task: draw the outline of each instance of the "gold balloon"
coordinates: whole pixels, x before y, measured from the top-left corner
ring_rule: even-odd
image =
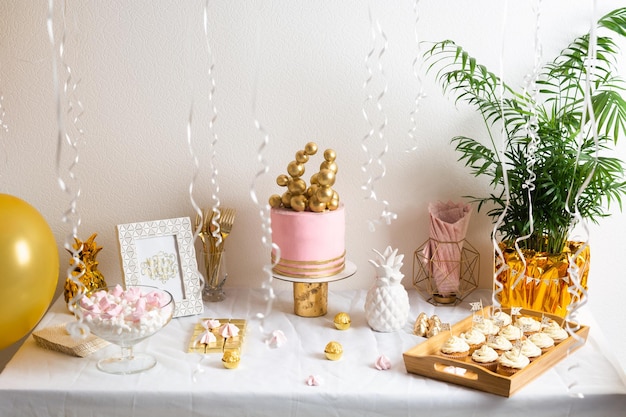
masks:
[[[315,195],[320,202],[326,204],[330,202],[333,196],[334,192],[330,186],[322,186],[320,187],[319,187]]]
[[[318,149],[317,144],[313,142],[310,142],[306,144],[304,150],[307,155],[314,155],[316,154]]]
[[[304,211],[306,209],[307,205],[308,202],[306,197],[305,196],[301,194],[302,195],[297,195],[292,197],[290,201],[290,205],[292,209],[298,212]]]
[[[336,163],[336,162],[323,161],[320,165],[320,170],[322,170],[326,169],[332,171],[336,174],[338,171],[338,166]]]
[[[322,212],[326,209],[326,204],[322,202],[319,201],[316,196],[312,196],[309,200],[309,208],[314,212]]]
[[[288,186],[288,189],[294,196],[297,195],[305,193],[307,188],[306,183],[303,179],[299,178],[294,178],[296,179],[291,180]]]
[[[336,158],[336,152],[332,149],[326,149],[324,153],[324,159],[329,162],[333,162]]]
[[[282,203],[282,199],[280,195],[276,194],[273,195],[269,197],[269,203],[272,208],[278,208],[280,207]]]
[[[326,169],[324,169],[319,172],[318,177],[318,184],[321,186],[330,186],[334,185],[336,176],[334,172],[330,170]]]
[[[304,150],[300,150],[296,152],[296,156],[295,157],[297,162],[303,164],[309,161],[309,157]]]
[[[291,198],[292,197],[291,193],[287,191],[288,192],[283,193],[282,197],[281,195],[281,200],[284,207],[286,208],[290,208],[290,204]]]
[[[304,174],[305,170],[304,164],[299,163],[296,161],[291,161],[287,167],[287,171],[289,175],[295,178],[302,176]]]
[[[35,208],[19,198],[5,194],[0,194],[0,350],[16,342],[29,333],[44,315],[50,304],[57,286],[59,271],[59,255],[54,235],[45,220]]]
[[[278,186],[287,186],[289,182],[290,178],[287,175],[283,174],[281,175],[279,175],[276,180]]]
[[[306,195],[310,198],[316,195],[317,190],[319,187],[320,186],[316,184],[312,184],[307,190]]]

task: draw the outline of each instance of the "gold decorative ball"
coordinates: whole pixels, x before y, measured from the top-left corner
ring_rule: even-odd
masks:
[[[290,201],[290,205],[293,210],[299,212],[303,211],[307,208],[308,202],[306,196],[302,194],[300,194],[292,197]]]
[[[309,208],[314,212],[323,212],[326,208],[326,204],[322,202],[319,201],[315,195],[313,195],[309,200]]]
[[[343,352],[343,348],[341,344],[340,343],[335,341],[330,341],[326,346],[324,352],[327,359],[334,361],[339,360],[342,356]]]
[[[314,142],[310,142],[305,145],[304,152],[308,155],[315,155],[317,152],[318,148],[316,143]]]
[[[287,186],[289,182],[290,178],[286,175],[284,174],[280,174],[276,179],[276,181],[277,185],[282,186]]]
[[[295,158],[298,163],[302,163],[303,164],[309,161],[309,157],[304,150],[300,150],[296,152]]]
[[[328,169],[322,169],[318,174],[318,184],[321,186],[330,186],[334,185],[336,176],[334,172]]]
[[[337,329],[342,330],[346,330],[350,327],[351,323],[351,319],[348,313],[342,312],[341,312],[334,316],[334,324]]]
[[[273,208],[278,208],[280,207],[282,203],[282,199],[280,195],[276,194],[273,194],[269,199],[269,205]]]
[[[314,184],[318,184],[318,173],[316,173],[312,175],[310,179],[310,183],[313,185]]]
[[[326,204],[330,202],[332,198],[334,193],[333,189],[329,186],[320,186],[317,190],[316,194],[315,195],[320,202]]]
[[[300,163],[296,161],[291,161],[287,167],[287,171],[289,175],[295,178],[302,176],[304,174],[305,170],[304,164]]]
[[[290,208],[290,203],[292,195],[291,194],[288,190],[287,192],[283,193],[283,194],[281,197],[282,205],[286,208]]]
[[[331,211],[332,211],[336,210],[339,206],[339,199],[332,198],[327,204],[327,208]]]
[[[307,188],[306,183],[303,179],[299,178],[293,178],[288,185],[288,191],[292,193],[292,195],[299,195],[305,193]]]
[[[222,362],[224,367],[228,369],[233,369],[237,368],[240,362],[240,355],[238,351],[236,350],[226,350],[223,355]]]
[[[324,159],[329,162],[331,162],[335,161],[337,155],[336,154],[335,150],[331,149],[326,149],[324,153]]]
[[[338,171],[338,165],[334,162],[323,161],[320,165],[320,170],[325,169],[327,169],[332,171],[336,174]]]
[[[311,197],[315,196],[317,191],[319,187],[320,186],[316,184],[312,184],[307,190],[306,193],[307,197],[311,198]]]

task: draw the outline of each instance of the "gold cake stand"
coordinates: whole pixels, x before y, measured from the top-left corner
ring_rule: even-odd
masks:
[[[306,317],[318,317],[327,314],[328,294],[328,283],[345,279],[355,274],[357,269],[355,264],[346,260],[344,269],[337,274],[328,277],[312,278],[304,278],[292,277],[274,273],[273,276],[277,279],[293,283],[294,309],[294,313],[299,316]]]

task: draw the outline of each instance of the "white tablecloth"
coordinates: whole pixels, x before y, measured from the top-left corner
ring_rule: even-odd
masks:
[[[280,292],[261,330],[255,315],[266,310],[260,293],[248,290],[228,290],[226,301],[206,304],[205,315],[176,318],[158,334],[138,345],[136,350],[152,352],[158,359],[157,367],[143,373],[123,376],[105,374],[96,368],[96,361],[115,352],[116,346],[109,346],[85,358],[77,358],[40,348],[31,337],[25,342],[0,375],[0,416],[162,416],[235,416],[248,415],[271,416],[415,416],[419,415],[512,416],[624,416],[626,408],[626,387],[623,371],[613,364],[613,357],[593,319],[583,311],[579,316],[582,323],[591,327],[589,338],[585,345],[511,397],[507,398],[407,373],[402,357],[403,352],[426,340],[412,334],[413,322],[419,313],[438,314],[442,320],[454,323],[470,315],[469,302],[481,299],[487,305],[490,294],[484,290],[474,291],[457,307],[435,307],[427,303],[414,291],[410,291],[411,313],[405,329],[392,333],[376,333],[367,326],[363,310],[365,290],[333,292],[331,286],[327,316],[304,319],[293,314],[292,294],[288,291]],[[240,367],[232,371],[222,367],[220,354],[204,355],[187,353],[187,347],[194,325],[203,317],[228,317],[249,319]],[[40,323],[40,328],[72,320],[59,299]],[[340,341],[344,348],[344,357],[338,361],[325,360],[323,349],[330,340]],[[279,328],[289,339],[283,347],[272,349],[265,344],[266,336]],[[342,310],[352,316],[352,327],[346,331],[335,330],[332,321],[334,315]],[[392,368],[386,371],[378,371],[373,364],[381,353],[391,358]],[[309,386],[305,382],[309,375],[318,375],[324,380],[320,386]]]

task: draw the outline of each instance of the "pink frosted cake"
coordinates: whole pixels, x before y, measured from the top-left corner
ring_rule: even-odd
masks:
[[[345,264],[345,213],[344,206],[340,205],[336,210],[327,210],[322,212],[298,211],[282,208],[271,208],[272,241],[280,247],[280,259],[273,269],[275,273],[286,276],[302,278],[318,278],[331,276],[343,271]],[[276,262],[275,253],[272,251],[272,262]]]

